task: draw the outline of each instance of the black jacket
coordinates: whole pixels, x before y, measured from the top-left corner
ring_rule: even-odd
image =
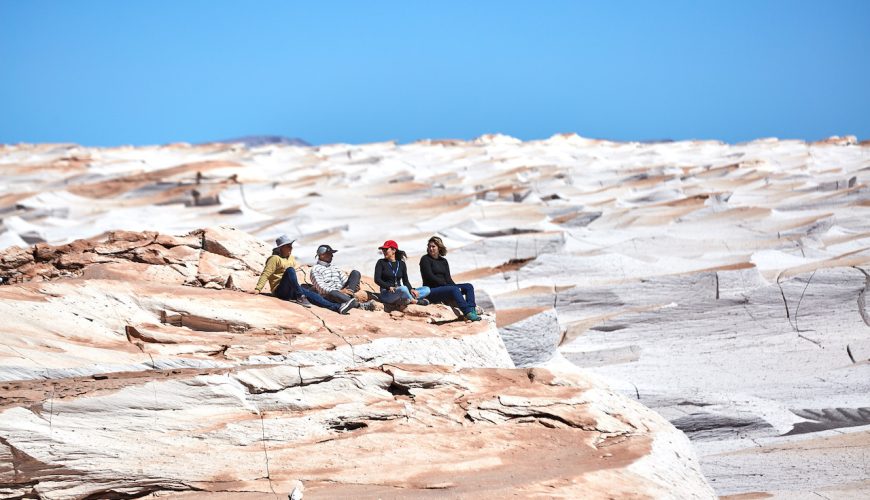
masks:
[[[374,280],[381,288],[400,287],[400,282],[409,288],[412,288],[408,277],[406,263],[402,260],[392,263],[383,257],[377,261],[374,273]]]
[[[450,273],[449,264],[445,258],[441,257],[434,259],[427,254],[421,257],[420,262],[420,269],[424,286],[435,287],[450,285],[455,285]]]

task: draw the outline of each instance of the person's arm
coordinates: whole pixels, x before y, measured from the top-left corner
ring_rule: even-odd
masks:
[[[455,285],[455,283],[453,279],[452,278],[449,266],[449,262],[445,259],[443,259],[447,272],[446,278],[447,284],[451,285]]]
[[[410,283],[408,276],[407,270],[407,266],[404,260],[402,262],[401,260],[402,280],[404,285],[408,288],[409,292],[414,299],[416,299],[419,297],[419,293]]]
[[[401,266],[402,280],[403,283],[409,290],[413,288],[410,283],[408,276],[407,269],[407,267],[404,260],[400,261],[399,261]]]
[[[445,284],[434,274],[432,267],[433,259],[427,255],[424,255],[420,261],[420,270],[423,282],[424,285],[432,287],[441,286]]]
[[[317,291],[322,294],[325,290],[324,286],[325,282],[324,278],[322,274],[324,267],[319,265],[314,265],[311,269],[309,276],[312,284]]]
[[[277,256],[270,256],[267,260],[265,264],[264,269],[261,274],[258,281],[253,293],[260,293],[262,289],[265,285],[269,277],[274,273],[277,266],[278,258]]]
[[[392,283],[385,282],[382,277],[384,271],[385,259],[380,259],[376,264],[374,275],[374,279],[376,283],[382,288],[388,288],[392,287]]]
[[[349,275],[343,271],[344,270],[339,269],[339,291],[344,294],[352,296],[355,294],[354,290],[346,287],[349,279]]]

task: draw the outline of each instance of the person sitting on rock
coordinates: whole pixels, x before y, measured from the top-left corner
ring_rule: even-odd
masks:
[[[354,298],[354,294],[360,289],[360,282],[361,276],[359,271],[353,269],[348,276],[340,269],[332,264],[333,256],[337,251],[329,245],[320,245],[316,252],[317,263],[310,270],[310,280],[315,290],[326,299],[336,303],[345,303]],[[373,310],[374,304],[370,301],[358,304],[362,309]]]
[[[386,304],[394,304],[402,306],[410,304],[428,305],[429,301],[425,298],[429,293],[429,288],[424,286],[416,289],[411,286],[408,276],[405,262],[406,253],[398,249],[397,242],[388,239],[379,249],[383,252],[384,258],[377,261],[374,273],[374,280],[380,287],[380,301]]]
[[[306,307],[310,307],[311,303],[320,307],[326,308],[341,314],[347,314],[349,310],[357,306],[358,302],[354,297],[340,305],[330,301],[315,292],[304,288],[299,285],[296,275],[296,262],[292,254],[292,246],[295,240],[291,240],[287,235],[281,235],[276,240],[276,245],[273,250],[273,254],[266,261],[264,269],[252,294],[259,294],[268,281],[273,295],[283,300],[292,300]]]
[[[420,260],[420,270],[424,285],[430,288],[429,301],[436,303],[445,303],[452,300],[469,321],[480,321],[475,301],[474,288],[470,283],[464,283],[456,284],[452,279],[448,262],[446,258],[447,249],[440,237],[434,236],[427,242],[427,254],[422,256]]]

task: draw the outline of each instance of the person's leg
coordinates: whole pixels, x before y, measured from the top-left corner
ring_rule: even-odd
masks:
[[[452,295],[449,290],[447,286],[441,286],[437,287],[430,288],[430,293],[428,297],[431,303],[442,303],[446,304],[448,300],[452,299]]]
[[[355,292],[359,291],[360,287],[361,273],[356,270],[352,270],[347,280],[343,287]]]
[[[473,309],[467,303],[461,292],[459,287],[455,286],[442,286],[438,287],[432,288],[428,299],[433,302],[446,303],[452,300],[464,315]]]
[[[449,288],[453,299],[456,303],[458,308],[462,311],[463,314],[466,314],[470,311],[474,310],[474,307],[470,305],[464,296],[459,286],[450,286]]]
[[[389,304],[400,303],[408,304],[416,301],[407,286],[395,287],[395,292],[391,293],[382,291],[381,296],[381,302]]]
[[[382,289],[382,290],[379,296],[382,303],[387,304],[393,304],[397,302],[403,298],[403,294],[399,293],[398,291],[390,292],[386,289]]]
[[[314,291],[306,289],[300,286],[297,279],[295,270],[287,269],[284,274],[275,293],[275,295],[284,300],[296,300],[302,297],[307,298],[309,302],[320,307],[326,308],[338,313],[342,305],[333,303]]]
[[[417,293],[416,302],[418,305],[425,306],[429,305],[430,301],[426,298],[430,293],[430,288],[426,286],[422,286],[414,289]]]
[[[474,288],[472,284],[468,283],[461,283],[456,285],[465,296],[465,299],[471,309],[476,309],[476,303],[475,299]]]
[[[354,297],[352,297],[337,290],[330,291],[325,297],[329,300],[336,303],[344,303]]]
[[[396,292],[400,294],[401,297],[406,299],[410,301],[414,299],[410,292],[407,286],[400,286],[395,288]]]
[[[329,309],[336,312],[339,312],[340,304],[337,304],[328,300],[315,291],[306,289],[300,287],[301,293],[313,304],[317,306]]]
[[[302,294],[302,290],[298,283],[295,270],[293,269],[287,269],[284,273],[280,282],[276,290],[273,291],[275,296],[283,300],[297,300]]]
[[[477,313],[477,307],[475,301],[474,290],[472,285],[468,283],[463,283],[456,286],[459,296],[465,295],[466,303],[468,306],[468,310],[464,313],[467,320],[474,321],[481,321],[480,317]]]

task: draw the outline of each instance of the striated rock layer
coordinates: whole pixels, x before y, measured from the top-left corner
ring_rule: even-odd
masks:
[[[270,248],[242,231],[217,227],[174,238],[158,233],[113,232],[60,247],[41,244],[0,255],[3,272],[15,283],[1,288],[0,369],[0,494],[9,498],[118,498],[155,496],[259,498],[290,495],[294,489],[311,498],[562,496],[566,497],[713,498],[687,437],[656,413],[610,390],[591,376],[561,370],[516,369],[491,318],[479,323],[462,322],[448,306],[416,307],[390,313],[355,310],[346,316],[234,290],[237,283],[250,287]]]
[[[370,275],[382,241],[393,238],[410,254],[412,282],[419,283],[416,262],[431,234],[443,237],[455,279],[473,282],[487,311],[498,311],[498,325],[515,366],[582,367],[604,378],[610,386],[652,408],[690,435],[716,493],[800,497],[870,495],[863,463],[870,423],[870,316],[866,295],[870,280],[870,143],[846,136],[817,142],[765,139],[739,144],[704,141],[618,143],[565,134],[527,143],[495,134],[474,139],[309,147],[221,145],[96,148],[53,144],[0,146],[0,247],[67,244],[118,229],[176,234],[218,225],[234,226],[266,242],[283,232],[298,238],[295,255],[308,264],[320,242],[339,248],[335,263]],[[159,248],[124,250],[131,260],[164,259],[176,268],[164,277],[215,288],[244,287],[243,265],[230,283],[220,282],[221,271],[236,264],[209,255],[201,267],[194,252],[165,243]],[[80,275],[72,262],[25,261],[21,253],[3,266],[30,266],[29,276]],[[69,249],[98,263],[93,272],[116,273],[109,256],[96,250]]]
[[[711,498],[712,492],[703,480],[687,439],[657,414],[583,378],[554,374],[546,370],[468,369],[413,365],[384,365],[378,368],[302,367],[283,364],[209,371],[179,370],[110,375],[95,381],[70,379],[9,384],[7,390],[18,400],[0,413],[1,451],[12,465],[0,475],[5,492],[12,496],[33,492],[47,498],[78,498],[167,491],[267,493],[273,490],[285,495],[302,482],[307,497],[460,496],[497,498],[512,495],[529,495],[610,498],[614,496]]]

